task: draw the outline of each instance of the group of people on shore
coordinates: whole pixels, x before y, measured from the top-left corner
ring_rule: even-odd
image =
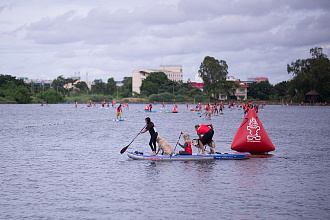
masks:
[[[195,126],[196,132],[199,138],[198,140],[197,138],[197,145],[196,147],[202,152],[201,155],[206,155],[205,151],[204,146],[211,142],[213,142],[212,137],[213,139],[214,131],[213,126],[210,122],[210,124],[206,124],[198,125]],[[145,118],[145,120],[146,124],[144,129],[139,132],[139,134],[142,133],[149,131],[150,137],[149,145],[152,151],[151,155],[155,155],[157,154],[156,150],[157,150],[156,142],[157,142],[158,133],[154,124],[149,117]],[[187,131],[186,133],[180,132],[183,136],[184,140],[184,145],[180,144],[179,139],[177,142],[178,145],[184,149],[184,150],[177,153],[174,155],[192,155],[192,149],[191,147],[192,145],[189,134]],[[175,152],[171,150],[171,156]],[[214,148],[212,152],[214,153]],[[162,146],[158,146],[159,148]]]

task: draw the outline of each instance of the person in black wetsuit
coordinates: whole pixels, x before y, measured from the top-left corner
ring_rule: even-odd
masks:
[[[151,138],[150,136],[150,140],[149,145],[152,151],[152,154],[150,155],[156,155],[156,139],[158,135],[158,134],[153,122],[151,122],[149,117],[147,117],[146,119],[145,117],[146,127],[143,131],[140,132],[142,133],[146,133],[144,132],[149,131]]]

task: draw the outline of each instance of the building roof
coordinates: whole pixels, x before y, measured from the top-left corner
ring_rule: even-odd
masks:
[[[318,96],[319,94],[314,90],[312,90],[308,92],[304,95],[310,96],[314,96],[312,95]]]
[[[245,83],[241,81],[238,80],[234,82],[240,86],[240,88],[248,88],[249,86]]]

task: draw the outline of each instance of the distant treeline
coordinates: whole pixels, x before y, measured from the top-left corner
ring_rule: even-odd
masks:
[[[31,83],[27,84],[11,75],[0,75],[0,103],[37,103],[46,102],[50,103],[73,102],[85,102],[90,100],[98,102],[102,101],[111,102],[114,98],[117,102],[131,98],[153,102],[214,102],[218,100],[220,92],[231,98],[238,85],[231,81],[225,81],[228,74],[228,66],[224,60],[218,60],[212,57],[206,56],[202,62],[198,72],[204,83],[203,91],[199,89],[189,86],[190,82],[185,83],[172,81],[168,79],[166,74],[162,72],[155,72],[150,74],[147,78],[143,80],[140,88],[141,94],[136,93],[132,94],[132,77],[123,77],[122,86],[117,86],[115,80],[111,77],[105,83],[100,79],[94,80],[90,90],[85,82],[60,76],[53,80],[51,88],[46,89],[43,85]],[[321,102],[330,102],[330,62],[326,55],[322,53],[322,48],[318,47],[310,49],[311,58],[305,59],[299,59],[287,65],[288,74],[292,74],[293,79],[289,81],[284,81],[272,86],[268,81],[256,82],[249,84],[248,93],[248,101],[294,102],[299,103],[306,100],[306,93],[313,91],[313,100]]]

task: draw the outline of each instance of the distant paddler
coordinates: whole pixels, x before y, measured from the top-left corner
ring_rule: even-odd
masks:
[[[217,103],[214,103],[214,114],[219,114],[217,106]]]
[[[117,116],[116,114],[117,118],[116,116],[117,120],[119,116],[121,120],[121,113],[122,111],[121,104],[120,104],[117,109]]]

